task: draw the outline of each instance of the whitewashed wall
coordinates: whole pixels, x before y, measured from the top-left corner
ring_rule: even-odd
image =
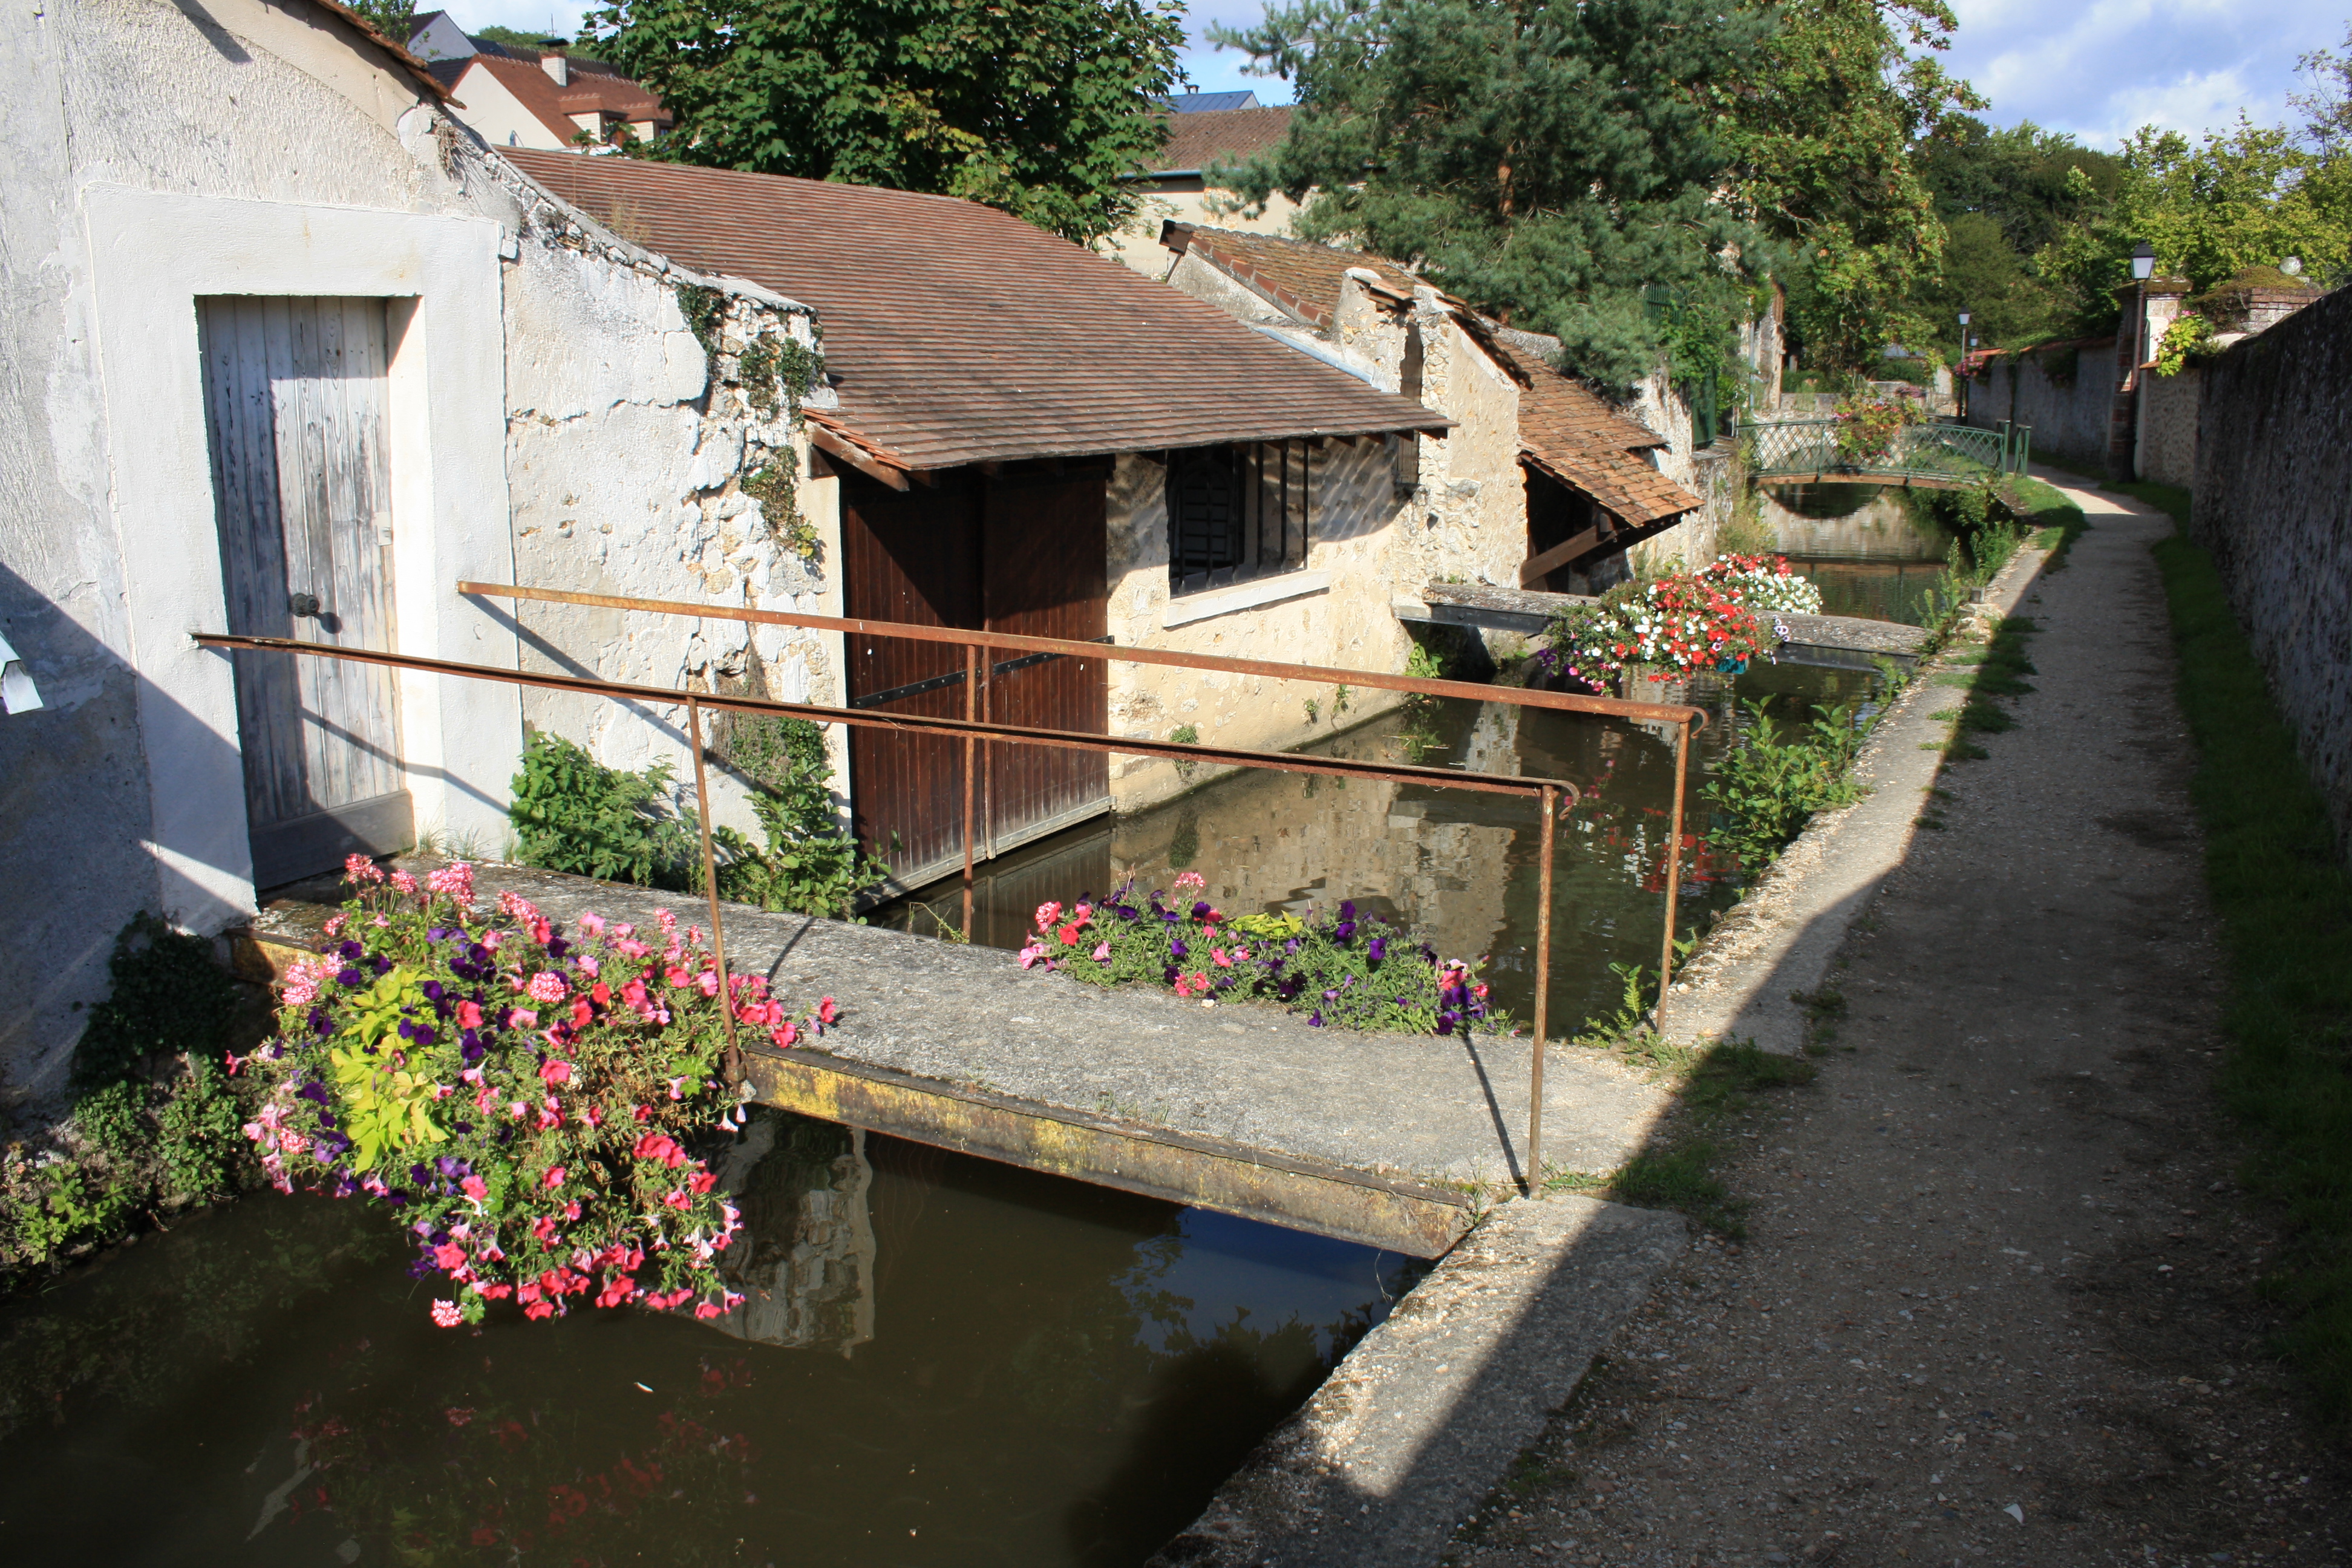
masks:
[[[226,659],[194,648],[187,634],[225,624],[193,300],[220,293],[375,295],[394,303],[389,399],[395,598],[403,649],[511,668],[521,656],[507,608],[458,598],[456,579],[534,576],[729,604],[824,597],[815,576],[761,553],[749,505],[729,505],[744,455],[784,435],[746,416],[739,392],[706,382],[664,263],[550,202],[437,110],[339,19],[299,0],[209,0],[202,8],[148,0],[0,0],[0,75],[12,106],[0,134],[0,625],[46,698],[41,710],[0,716],[0,765],[10,830],[0,837],[0,874],[18,894],[0,920],[0,1072],[18,1098],[56,1088],[116,931],[142,909],[217,932],[253,910],[233,697]],[[496,845],[522,738],[524,703],[512,687],[410,677],[403,681],[404,744],[421,826]],[[751,644],[740,629],[686,622],[573,645],[568,625],[544,627],[555,658],[684,683],[717,679]],[[632,763],[675,745],[667,714],[625,722],[548,712],[611,760]],[[727,285],[736,329],[808,333],[806,310],[748,285]],[[761,656],[819,692],[836,664],[818,640],[771,639]],[[824,485],[809,485],[803,506],[822,522]]]

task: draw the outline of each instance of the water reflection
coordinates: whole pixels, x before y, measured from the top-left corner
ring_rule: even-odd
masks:
[[[41,1297],[0,1310],[0,1524],[14,1561],[292,1564],[407,1561],[520,1563],[1136,1564],[1191,1519],[1218,1483],[1410,1282],[1409,1265],[1391,1256],[777,1114],[754,1129],[765,1156],[732,1168],[754,1225],[740,1278],[765,1291],[720,1333],[687,1319],[589,1310],[547,1324],[494,1321],[478,1331],[435,1330],[386,1216],[356,1205],[264,1193],[120,1253]]]
[[[1347,899],[1421,930],[1446,956],[1486,957],[1498,1002],[1522,1019],[1532,1015],[1541,833],[1534,805],[1521,799],[1429,786],[1240,771],[1150,812],[1098,820],[985,866],[977,878],[974,941],[1011,949],[1023,943],[1037,903],[1101,893],[1131,878],[1145,888],[1167,888],[1181,870],[1202,874],[1211,898],[1229,912],[1304,911]],[[1394,710],[1312,748],[1330,754],[1570,780],[1583,794],[1560,837],[1554,882],[1551,1021],[1559,1029],[1615,1006],[1620,986],[1610,963],[1658,963],[1674,766],[1670,730],[1507,705],[1443,700]],[[1760,665],[1737,679],[1654,685],[1636,696],[1700,704],[1711,714],[1693,750],[1680,918],[1686,931],[1735,900],[1740,870],[1711,851],[1703,788],[1709,766],[1748,717],[1737,700],[1768,696],[1801,718],[1817,703],[1857,702],[1869,692],[1868,673]],[[877,917],[920,932],[961,920],[961,880],[940,882]]]
[[[1956,537],[1930,515],[1915,492],[1890,487],[1825,485],[1784,488],[1762,492],[1762,520],[1796,571],[1811,579],[1822,594],[1824,613],[1917,625],[1925,618],[1927,593],[1939,583]]]

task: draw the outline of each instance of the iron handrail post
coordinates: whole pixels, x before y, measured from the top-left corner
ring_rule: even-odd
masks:
[[[974,811],[976,735],[969,734],[964,738],[962,763],[962,939],[968,942],[971,940],[974,914]],[[967,647],[966,721],[976,722],[979,686],[983,650],[978,643]]]
[[[1547,784],[1541,795],[1542,818],[1538,896],[1536,988],[1534,1006],[1528,1158],[1523,1176],[1525,1191],[1529,1198],[1540,1196],[1543,1181],[1540,1149],[1549,994],[1551,912],[1553,890],[1557,805],[1553,789]]]
[[[717,882],[714,841],[700,718],[700,704],[694,693],[686,694],[695,773],[699,846],[711,926],[711,938],[719,981],[722,1022],[727,1043],[728,1080],[731,1089],[742,1085],[744,1079],[734,1015],[734,1004],[725,951],[721,903]]]
[[[1672,981],[1675,932],[1677,929],[1680,852],[1685,819],[1685,799],[1691,727],[1685,724],[1678,728],[1675,747],[1675,781],[1666,873],[1665,905],[1665,929],[1662,947],[1660,990],[1654,1017],[1654,1026],[1662,1036],[1664,1030],[1667,998]]]

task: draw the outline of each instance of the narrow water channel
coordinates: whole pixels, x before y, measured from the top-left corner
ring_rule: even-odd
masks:
[[[1949,561],[1956,536],[1929,515],[1916,495],[1887,486],[1819,485],[1763,491],[1762,521],[1775,534],[1779,550],[1789,557],[1793,570],[1811,579],[1823,596],[1823,613],[1918,625],[1926,618],[1927,592],[1936,588]]]
[[[1233,773],[1155,810],[1097,819],[986,863],[976,877],[973,941],[1006,949],[1022,945],[1038,903],[1101,894],[1128,881],[1164,889],[1184,870],[1203,876],[1209,898],[1230,913],[1304,911],[1346,899],[1423,931],[1446,958],[1483,959],[1497,1000],[1522,1021],[1532,1016],[1540,823],[1531,802],[1465,791],[1247,771]],[[1671,729],[1498,704],[1443,700],[1396,709],[1310,747],[1332,754],[1570,780],[1583,796],[1559,836],[1554,883],[1550,1028],[1564,1033],[1619,1005],[1622,984],[1610,964],[1643,964],[1654,977],[1660,957],[1674,766]],[[1708,849],[1709,808],[1702,792],[1731,734],[1752,722],[1743,700],[1770,698],[1779,722],[1810,720],[1814,706],[1864,703],[1875,679],[1870,673],[1761,664],[1733,680],[1705,679],[1643,695],[1698,704],[1710,715],[1693,749],[1679,922],[1686,934],[1736,900],[1741,872]],[[961,879],[937,883],[875,917],[925,935],[961,922]]]
[[[303,1565],[375,1563],[1132,1566],[1192,1519],[1218,1484],[1412,1282],[1417,1266],[1390,1255],[771,1112],[730,1172],[749,1227],[734,1264],[750,1300],[724,1327],[625,1310],[440,1331],[391,1218],[357,1203],[263,1193],[128,1247],[34,1299],[0,1307],[0,1535],[9,1563]]]

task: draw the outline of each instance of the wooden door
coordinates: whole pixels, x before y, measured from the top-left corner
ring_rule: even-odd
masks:
[[[949,475],[937,485],[899,492],[847,471],[841,475],[845,612],[849,617],[973,628],[981,624],[980,495],[977,474]],[[868,851],[890,865],[901,886],[915,886],[961,864],[962,850],[962,742],[856,725],[850,732],[854,831]],[[845,639],[850,705],[884,711],[962,718],[965,712],[966,649],[955,645],[854,636]]]
[[[1106,469],[1082,473],[1001,476],[987,482],[982,576],[985,626],[990,631],[1091,641],[1107,632]],[[1109,799],[1107,753],[1001,742],[990,747],[988,851],[1000,851],[1106,809]],[[986,717],[1000,722],[1096,734],[1107,733],[1107,667],[1103,660],[1007,652],[992,659],[986,690]]]
[[[394,647],[390,494],[384,425],[387,344],[383,300],[226,296],[197,300],[200,348],[228,631],[388,650]],[[402,763],[396,677],[385,668],[274,653],[233,654],[255,885],[262,889],[333,867],[351,852],[383,853],[413,843],[413,813]]]

